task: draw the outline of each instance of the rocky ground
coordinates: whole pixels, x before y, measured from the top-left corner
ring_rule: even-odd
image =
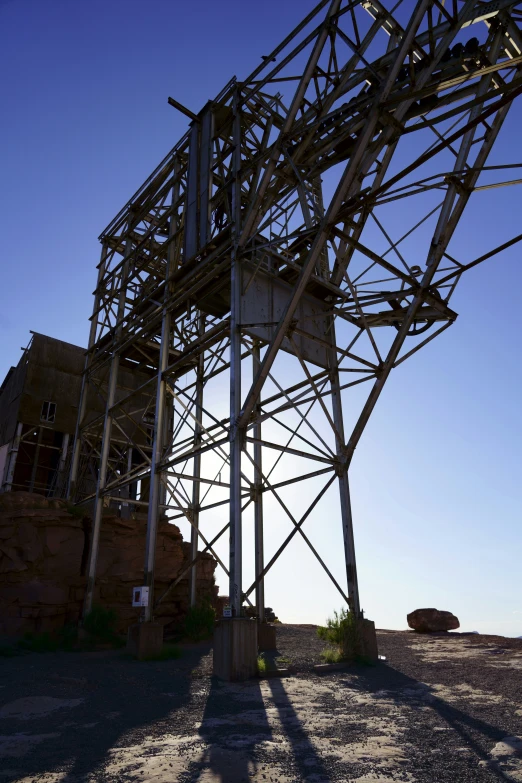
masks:
[[[144,663],[128,659],[120,652],[30,654],[0,660],[0,783],[117,782],[200,783],[292,783],[418,781],[422,783],[522,781],[522,641],[493,637],[452,634],[426,636],[408,632],[379,631],[379,652],[387,658],[374,667],[359,667],[319,676],[311,670],[323,647],[312,626],[278,625],[278,654],[294,668],[291,677],[258,680],[232,685],[212,681],[210,645],[186,647],[180,660]]]

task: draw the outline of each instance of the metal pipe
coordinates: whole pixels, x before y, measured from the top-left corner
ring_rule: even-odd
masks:
[[[229,569],[230,577],[229,598],[232,609],[233,616],[240,617],[242,604],[242,523],[241,500],[241,459],[243,432],[238,426],[238,419],[241,407],[241,334],[240,329],[241,307],[241,269],[238,251],[238,236],[241,220],[241,181],[240,177],[241,159],[241,116],[239,110],[239,92],[237,88],[233,100],[233,135],[234,147],[232,165],[234,178],[232,192],[233,244],[231,263],[231,305],[230,328],[230,503],[230,540]]]
[[[38,462],[41,446],[43,434],[43,429],[40,425],[38,428],[38,433],[31,474],[28,491],[33,492],[35,483],[38,466]]]
[[[150,481],[144,576],[144,586],[149,587],[149,593],[148,604],[144,607],[143,618],[145,622],[149,622],[153,619],[154,599],[154,575],[157,533],[160,510],[162,477],[160,473],[165,472],[165,467],[162,463],[166,432],[166,423],[167,382],[164,374],[169,364],[169,357],[172,338],[171,329],[171,310],[166,306],[172,287],[167,283],[165,287],[159,362],[157,373],[157,382],[155,414]],[[167,263],[165,269],[165,279],[167,280],[176,263],[175,248],[171,242],[167,256]],[[178,222],[176,215],[172,213],[169,225],[169,238],[176,232]],[[176,177],[172,193],[172,204],[176,204],[179,193],[179,181]],[[174,165],[177,172],[179,165],[179,161],[176,156]]]
[[[193,564],[190,571],[190,606],[195,607],[197,596],[197,559],[200,504],[201,453],[197,450],[193,462],[193,480],[191,512],[192,516],[191,539],[191,560]],[[205,368],[205,353],[201,350],[196,371],[195,413],[194,432],[194,448],[198,449],[201,444],[202,438],[203,395]],[[198,328],[199,334],[203,336],[205,329],[205,316],[200,313]]]
[[[96,575],[100,533],[104,501],[103,492],[106,481],[112,425],[112,418],[106,409],[102,442],[100,463],[94,510],[94,514],[86,588],[83,611],[83,618],[91,612],[93,601]],[[111,364],[106,408],[111,407],[114,401],[119,365],[119,354],[114,354]]]
[[[106,481],[110,450],[113,418],[110,411],[115,400],[120,359],[119,352],[114,352],[111,360],[101,450],[99,470],[94,507],[93,523],[88,568],[86,591],[84,599],[83,618],[91,611],[93,602],[96,576],[101,524],[104,504],[104,492]],[[125,311],[126,297],[126,288],[128,280],[129,258],[132,252],[132,242],[129,238],[126,243],[125,256],[126,260],[122,268],[121,287],[119,292],[117,314],[116,318],[120,325],[116,331],[117,338],[122,328],[121,320]],[[106,253],[103,247],[99,273],[99,280],[105,265]],[[90,340],[94,340],[96,329],[96,320],[91,321]],[[86,390],[84,385],[82,403],[84,411],[86,404]],[[81,420],[79,414],[77,428],[78,436],[77,440],[79,443]],[[129,212],[128,220],[129,229],[133,222],[133,213]],[[83,375],[85,384],[87,379],[88,369]],[[88,367],[89,354],[86,363]]]
[[[361,615],[357,573],[351,503],[348,476],[348,465],[344,451],[345,441],[340,379],[335,348],[336,344],[335,324],[332,317],[328,328],[332,343],[330,354],[331,369],[330,374],[330,383],[332,395],[332,411],[335,428],[334,432],[338,461],[336,468],[338,479],[341,516],[349,603],[350,610],[357,617]]]
[[[3,487],[3,491],[11,491],[14,479],[14,474],[16,466],[16,462],[23,428],[23,423],[19,422],[16,427],[16,431],[9,454],[9,460],[5,480]]]
[[[87,404],[88,374],[89,366],[92,360],[92,348],[96,341],[97,322],[97,318],[96,314],[98,310],[100,299],[100,287],[105,271],[106,262],[108,251],[108,247],[105,242],[102,246],[100,265],[98,267],[98,274],[93,311],[89,332],[88,349],[85,361],[84,371],[82,375],[81,389],[79,407],[74,437],[71,468],[67,490],[67,498],[71,501],[75,501],[76,491],[76,486],[81,446],[81,428]]]
[[[255,440],[253,449],[254,455],[254,484],[253,488],[254,504],[255,548],[256,607],[258,622],[261,623],[265,621],[264,567],[263,514],[262,467],[261,423],[257,421],[253,429],[253,435]],[[260,349],[258,340],[254,340],[252,348],[252,361],[253,377],[255,378],[260,362]]]
[[[64,486],[66,477],[65,475],[67,458],[68,448],[70,437],[69,433],[64,433],[63,436],[62,443],[57,471],[57,477],[55,485],[55,491],[57,495],[63,494]]]
[[[149,597],[148,604],[144,608],[144,619],[147,623],[152,620],[153,604],[154,574],[156,544],[159,515],[161,474],[160,467],[163,455],[164,423],[166,408],[166,382],[163,377],[163,373],[168,363],[168,358],[171,328],[171,319],[169,311],[165,311],[163,319],[155,414],[148,514],[146,540],[146,547],[144,577],[144,585],[149,587]]]

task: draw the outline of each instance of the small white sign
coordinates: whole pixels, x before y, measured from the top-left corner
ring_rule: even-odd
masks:
[[[133,588],[132,601],[132,607],[144,607],[148,606],[149,596],[149,586],[142,586]]]
[[[223,617],[226,618],[232,618],[232,607],[229,605],[225,605],[223,609]]]

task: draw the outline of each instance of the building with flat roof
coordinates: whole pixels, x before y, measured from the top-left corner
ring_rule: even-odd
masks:
[[[0,388],[0,491],[19,490],[40,493],[47,496],[64,494],[69,453],[76,427],[85,349],[38,333],[33,333],[29,344],[16,367],[11,367]]]
[[[32,333],[32,337],[17,366],[10,368],[0,388],[0,492],[13,491],[25,491],[39,493],[47,497],[66,497],[74,435],[76,430],[83,372],[85,363],[85,349],[39,333]],[[119,422],[112,439],[123,452],[128,452],[128,461],[132,465],[137,456],[129,445],[132,436],[133,443],[138,442],[141,453],[150,454],[154,421],[153,399],[148,395],[139,395],[140,418],[139,425],[127,415]],[[92,388],[87,391],[86,406],[81,420],[95,431],[104,427],[104,403]],[[127,396],[129,391],[140,386],[149,377],[143,367],[129,365],[123,367],[118,381],[117,396]],[[97,468],[86,454],[81,462],[79,476],[84,496],[95,492]],[[98,380],[100,389],[107,383],[109,367],[100,369]],[[136,488],[131,485],[127,492],[128,497],[134,497]]]

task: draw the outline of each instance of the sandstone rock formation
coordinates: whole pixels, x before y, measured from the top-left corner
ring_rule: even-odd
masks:
[[[431,608],[418,609],[407,615],[408,626],[418,632],[427,633],[454,630],[460,627],[459,619],[449,611],[442,611]]]
[[[39,495],[22,492],[0,494],[0,635],[14,636],[29,631],[51,631],[79,620],[84,595],[91,526],[91,520],[70,514],[64,501],[46,499]],[[135,513],[132,519],[124,520],[108,509],[102,520],[95,600],[117,611],[117,629],[124,632],[128,625],[138,620],[140,610],[131,606],[132,588],[142,583],[145,547],[146,515]],[[158,597],[190,561],[190,544],[183,541],[179,528],[163,520],[158,526],[155,592]],[[188,572],[157,609],[156,619],[165,625],[167,633],[182,622],[189,605]],[[210,596],[214,602],[217,595],[214,579],[216,561],[205,553],[198,562],[197,587],[199,597]]]

